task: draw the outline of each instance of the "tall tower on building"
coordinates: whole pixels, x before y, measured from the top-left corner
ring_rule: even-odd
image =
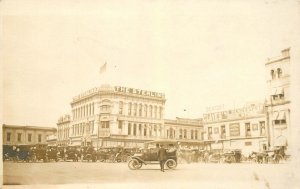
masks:
[[[288,148],[290,136],[291,136],[290,129],[290,107],[291,102],[290,93],[290,48],[288,48],[281,51],[281,55],[276,57],[269,58],[265,64],[265,67],[267,79],[267,90],[268,88],[267,97],[267,101],[266,105],[267,109],[267,123],[269,131],[269,145],[271,148],[278,147],[285,151]]]

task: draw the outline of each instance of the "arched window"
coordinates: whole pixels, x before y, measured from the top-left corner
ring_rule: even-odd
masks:
[[[281,68],[278,68],[277,71],[278,78],[281,78],[282,76],[282,72]]]
[[[139,113],[139,116],[142,116],[142,104],[139,104],[139,111],[138,109]]]
[[[151,119],[152,117],[152,105],[150,105],[149,108],[149,112]]]
[[[128,123],[128,135],[131,135],[131,125],[132,124]]]
[[[136,124],[134,124],[133,129],[133,135],[136,136],[136,132],[137,128],[136,129]]]
[[[131,101],[128,105],[128,115],[131,115],[132,104]]]
[[[185,128],[184,133],[184,137],[182,138],[187,139],[187,130]]]
[[[123,102],[121,100],[119,103],[119,114],[121,114],[122,116],[123,112]]]
[[[182,129],[180,129],[179,132],[179,139],[182,139]]]
[[[275,71],[273,70],[271,70],[271,78],[274,79],[275,79]]]
[[[144,107],[144,117],[147,117],[148,106],[146,104]]]
[[[133,110],[134,108],[133,112],[134,116],[137,116],[137,105],[138,104],[134,103],[134,107]]]

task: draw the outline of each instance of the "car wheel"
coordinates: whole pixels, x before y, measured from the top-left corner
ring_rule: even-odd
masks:
[[[141,163],[137,160],[135,159],[131,159],[128,163],[128,165],[129,169],[133,170],[140,169],[142,167],[142,163]]]
[[[172,159],[168,159],[165,163],[166,166],[170,169],[175,169],[177,166],[177,162],[176,161]]]

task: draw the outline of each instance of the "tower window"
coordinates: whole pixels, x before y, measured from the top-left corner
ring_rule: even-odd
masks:
[[[283,77],[282,76],[282,71],[279,67],[277,70],[278,79],[279,78]]]
[[[273,70],[271,70],[271,78],[274,79],[275,79],[275,71]]]

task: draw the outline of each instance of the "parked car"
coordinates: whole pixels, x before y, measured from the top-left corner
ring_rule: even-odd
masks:
[[[47,161],[49,161],[53,160],[57,162],[59,160],[58,157],[59,159],[58,152],[59,154],[57,146],[48,146],[47,149],[46,153],[46,157]]]
[[[97,161],[97,157],[96,152],[92,146],[83,146],[82,148],[81,146],[81,150],[80,153],[81,151],[80,158],[81,156],[81,161],[84,161],[85,160],[89,162],[90,161],[95,162]]]
[[[159,164],[158,157],[157,152],[158,154],[158,148],[155,146],[164,144],[163,145],[167,146],[167,159],[165,163],[165,166],[170,169],[175,169],[177,166],[177,159],[178,141],[174,140],[156,140],[154,141],[146,142],[144,146],[144,149],[140,152],[142,153],[137,153],[133,156],[131,158],[128,163],[128,167],[132,170],[140,169],[144,163],[144,165],[153,164]]]
[[[47,151],[47,144],[36,144],[32,149],[32,161],[34,162],[38,161],[43,160],[43,162],[47,162],[46,149]]]
[[[79,152],[77,150],[76,146],[67,146],[64,150],[64,161],[72,160],[73,161],[77,162],[79,158]]]
[[[32,161],[32,149],[31,151],[32,146],[30,145],[18,145],[17,148],[17,159],[18,161],[22,161],[29,162],[31,159]]]

